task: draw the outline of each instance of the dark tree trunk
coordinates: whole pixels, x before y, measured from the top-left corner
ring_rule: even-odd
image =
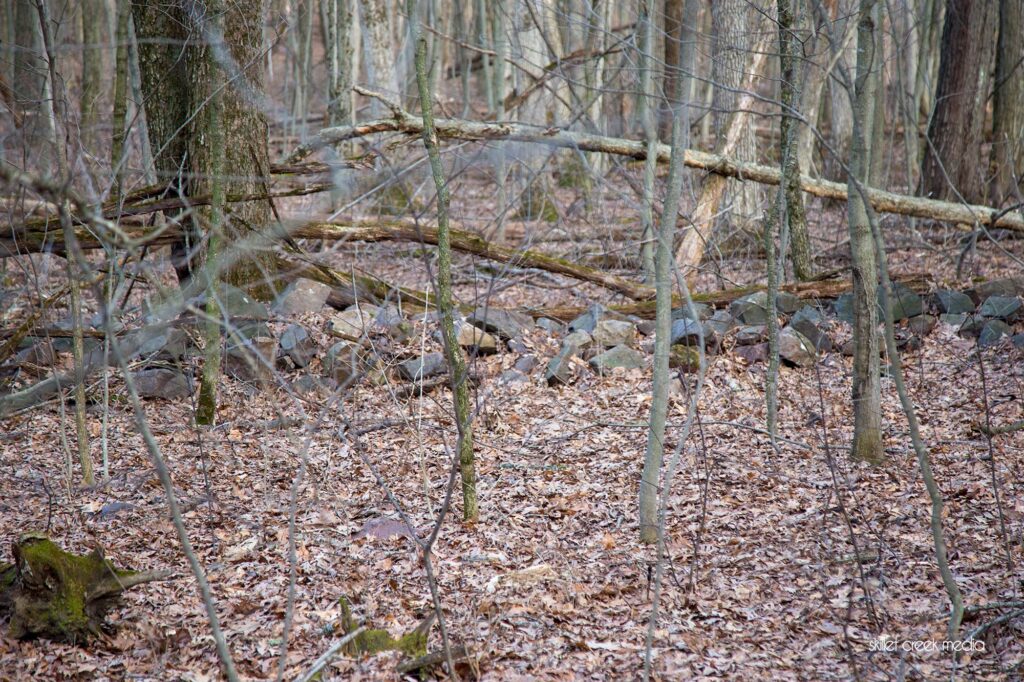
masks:
[[[1022,201],[1020,188],[1024,173],[1024,0],[1001,0],[999,7],[999,36],[997,44],[995,79],[993,148],[992,153],[993,169],[989,196],[994,207]]]
[[[168,193],[175,194],[181,191],[197,196],[211,193],[210,172],[213,167],[208,140],[211,124],[207,103],[211,90],[211,61],[206,54],[212,41],[220,40],[207,24],[202,3],[174,1],[167,3],[133,2],[133,11],[137,29],[149,135],[158,176],[168,179]],[[224,93],[223,121],[226,153],[223,163],[224,193],[262,193],[269,168],[267,123],[256,102],[263,88],[263,21],[265,1],[255,0],[244,3],[229,3],[223,18],[225,51],[214,50],[215,59],[229,84]],[[262,277],[273,271],[271,258],[253,251],[244,255],[233,254],[234,263],[222,278],[266,298],[271,292]],[[227,229],[229,243],[236,247],[271,221],[271,209],[267,202],[247,202],[234,208]],[[186,238],[172,247],[172,259],[180,281],[186,284],[197,261],[200,230],[192,225],[186,227]]]
[[[670,139],[672,130],[673,114],[673,103],[680,100],[680,89],[681,75],[679,70],[684,0],[664,0],[663,6],[664,16],[664,47],[663,51],[664,79],[663,84],[665,102],[669,105],[663,107],[659,119],[660,139]]]
[[[926,143],[922,173],[922,190],[933,198],[946,199],[954,197],[958,191],[968,202],[979,203],[984,197],[982,185],[984,164],[980,164],[985,100],[987,96],[987,83],[994,46],[994,22],[998,5],[988,0],[947,0],[945,23],[941,43],[941,59],[935,105],[928,133],[930,143]]]

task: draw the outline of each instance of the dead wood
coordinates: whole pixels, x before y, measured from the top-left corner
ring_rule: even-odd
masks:
[[[141,572],[119,569],[105,559],[99,548],[86,555],[76,555],[64,551],[44,535],[31,533],[23,536],[13,546],[14,564],[0,567],[0,611],[10,615],[9,632],[14,639],[41,636],[60,641],[81,642],[101,633],[106,626],[104,616],[125,590],[138,585],[167,578],[171,571],[151,571]]]

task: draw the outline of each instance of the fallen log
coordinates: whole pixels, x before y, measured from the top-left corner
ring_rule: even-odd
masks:
[[[115,568],[98,549],[84,556],[66,553],[43,534],[29,533],[13,545],[14,564],[0,565],[0,613],[9,614],[9,635],[17,639],[41,636],[60,641],[79,643],[101,634],[106,626],[104,616],[125,590],[135,586],[169,577],[171,571],[152,571],[138,572]]]
[[[535,268],[596,284],[636,300],[647,300],[654,297],[654,289],[648,286],[564,259],[550,256],[531,250],[519,250],[498,245],[466,231],[451,230],[451,245],[454,250],[479,256],[490,260],[527,268]],[[437,245],[438,233],[436,228],[417,224],[412,221],[379,222],[346,224],[336,223],[312,223],[287,232],[292,238],[300,238],[373,242],[391,240],[402,240]]]
[[[512,122],[480,122],[461,119],[440,119],[435,121],[438,137],[445,139],[487,142],[525,142],[589,152],[607,153],[641,160],[646,158],[646,142]],[[995,226],[1018,232],[1024,232],[1024,216],[1017,212],[1003,214],[1000,210],[985,206],[954,203],[906,195],[870,188],[866,191],[876,212],[912,216],[959,224]],[[391,118],[378,119],[351,126],[342,126],[323,129],[308,142],[296,148],[285,163],[297,163],[322,148],[376,133],[395,132],[410,136],[422,134],[422,122],[420,118],[398,109]],[[755,163],[735,161],[727,157],[688,149],[685,153],[685,166],[728,177],[777,186],[781,180],[780,168]],[[801,175],[801,190],[811,195],[845,202],[847,198],[847,184],[817,179]],[[669,145],[659,144],[657,151],[657,162],[668,163],[671,151]]]
[[[805,299],[832,299],[851,290],[852,282],[848,279],[833,279],[788,284],[780,286],[778,290],[790,293]],[[762,284],[709,292],[697,292],[692,295],[693,301],[718,307],[726,305],[746,295],[767,289]],[[587,307],[573,306],[528,309],[524,311],[536,318],[547,317],[565,322],[569,322],[587,310]],[[647,319],[653,319],[655,308],[655,301],[643,301],[629,304],[607,306],[609,310],[626,315],[631,315]],[[892,281],[900,283],[919,293],[927,292],[932,282],[927,275],[919,273],[908,273],[901,275],[892,275]],[[673,295],[673,308],[684,306],[686,301],[678,295]]]

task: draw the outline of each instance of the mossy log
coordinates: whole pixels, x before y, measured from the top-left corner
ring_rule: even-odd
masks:
[[[100,634],[106,626],[104,619],[106,613],[117,601],[124,591],[134,586],[168,577],[169,571],[138,572],[115,568],[97,548],[87,555],[76,555],[64,551],[44,535],[31,533],[25,535],[13,545],[14,564],[0,566],[0,613],[10,614],[9,633],[11,637],[22,639],[42,636],[54,640],[78,643]]]

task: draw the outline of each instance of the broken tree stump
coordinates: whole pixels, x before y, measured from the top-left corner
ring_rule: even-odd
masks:
[[[123,592],[134,586],[168,577],[171,571],[154,571],[138,572],[115,568],[97,548],[85,556],[67,553],[43,534],[31,533],[22,536],[12,547],[15,564],[0,564],[0,614],[10,614],[9,635],[15,638],[25,639],[39,636],[72,643],[82,642],[103,632],[105,613],[116,603]]]

